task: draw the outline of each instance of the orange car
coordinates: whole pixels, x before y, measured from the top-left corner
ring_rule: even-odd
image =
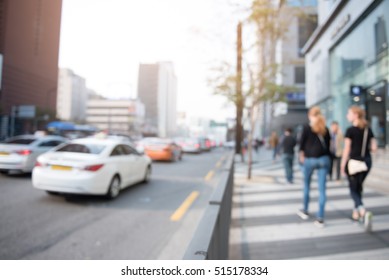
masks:
[[[144,149],[144,153],[153,160],[177,161],[182,159],[182,148],[174,142],[172,140],[168,139],[155,138],[151,140],[153,141],[149,141],[145,144]]]

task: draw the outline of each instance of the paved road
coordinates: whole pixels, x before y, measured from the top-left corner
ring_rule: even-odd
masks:
[[[181,259],[216,184],[218,162],[225,158],[226,152],[215,150],[201,155],[186,155],[182,162],[170,163],[153,163],[153,179],[147,184],[140,184],[124,190],[113,202],[99,197],[83,196],[74,196],[67,198],[47,195],[44,191],[33,189],[30,176],[0,176],[0,259]],[[189,210],[179,221],[171,221],[171,216],[193,191],[198,191],[199,195]]]

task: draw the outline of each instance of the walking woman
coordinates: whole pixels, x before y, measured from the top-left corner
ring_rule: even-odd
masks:
[[[279,139],[277,133],[274,131],[273,131],[269,139],[269,145],[270,147],[273,151],[273,163],[275,162],[278,152]]]
[[[345,136],[345,142],[341,165],[342,173],[347,175],[351,196],[354,202],[354,208],[352,212],[352,219],[357,221],[365,218],[366,210],[363,204],[362,198],[363,188],[363,183],[372,166],[371,152],[375,152],[377,149],[377,144],[372,131],[368,126],[368,124],[365,118],[365,111],[361,108],[357,106],[353,106],[349,108],[347,116],[348,121],[353,125],[347,129]],[[368,170],[351,175],[347,164],[350,159],[365,161]]]
[[[319,209],[316,216],[315,226],[324,227],[324,217],[326,198],[326,180],[330,165],[330,153],[329,149],[330,145],[330,136],[324,116],[322,115],[319,107],[313,107],[308,111],[309,125],[304,126],[300,141],[299,158],[301,164],[303,165],[304,181],[303,209],[298,211],[298,215],[305,220],[309,218],[309,212],[308,212],[310,197],[310,188],[312,175],[315,169],[318,173],[319,205]]]

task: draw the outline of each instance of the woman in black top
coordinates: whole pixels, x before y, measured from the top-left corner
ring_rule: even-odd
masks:
[[[303,219],[309,219],[308,209],[310,197],[309,196],[311,180],[314,170],[318,171],[319,206],[319,210],[317,214],[317,219],[315,222],[316,225],[321,227],[324,226],[324,214],[326,199],[326,178],[329,170],[330,162],[330,154],[329,150],[330,144],[330,136],[329,131],[326,125],[325,119],[322,115],[319,107],[312,107],[308,113],[310,124],[305,126],[302,133],[300,141],[300,150],[299,154],[300,162],[303,166],[304,180],[304,190],[303,209],[298,211],[298,215]]]
[[[354,203],[354,208],[352,214],[352,219],[357,220],[364,218],[366,211],[362,201],[363,183],[372,166],[371,154],[370,151],[375,152],[377,149],[377,144],[372,131],[368,126],[365,116],[365,111],[361,108],[357,106],[353,106],[349,108],[347,116],[348,121],[352,123],[352,126],[347,129],[345,136],[345,143],[343,152],[341,169],[343,173],[347,175],[349,183],[350,193]],[[364,160],[369,170],[352,175],[349,174],[347,167],[347,163],[349,159]],[[365,154],[362,158],[363,141],[365,130],[366,129]]]

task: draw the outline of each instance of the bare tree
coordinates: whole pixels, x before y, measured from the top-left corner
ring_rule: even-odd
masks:
[[[220,75],[211,81],[216,94],[224,95],[229,100],[237,104],[237,102],[243,102],[244,106],[248,111],[250,130],[248,136],[248,171],[247,178],[251,180],[252,166],[252,156],[253,130],[257,117],[261,103],[266,102],[272,102],[285,101],[285,93],[295,90],[295,88],[278,84],[276,78],[280,73],[281,65],[276,60],[277,45],[279,44],[280,40],[284,39],[289,29],[290,22],[293,17],[307,17],[300,9],[287,7],[286,0],[253,0],[250,9],[250,14],[244,24],[251,24],[255,26],[255,32],[256,42],[255,47],[257,60],[254,67],[246,62],[244,70],[245,74],[233,72],[232,66],[226,63],[222,64],[218,69]],[[243,88],[241,96],[237,94],[236,85],[239,81],[240,75],[247,77],[241,82],[245,84]]]

